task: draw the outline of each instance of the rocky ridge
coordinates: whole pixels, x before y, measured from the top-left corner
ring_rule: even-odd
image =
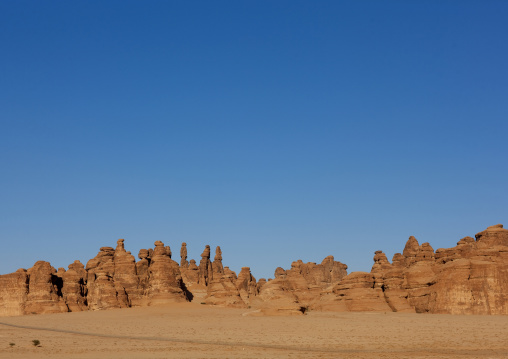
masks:
[[[328,255],[320,264],[294,261],[290,269],[276,268],[273,279],[254,279],[248,267],[243,267],[238,274],[223,265],[221,248],[217,247],[212,261],[210,245],[205,247],[198,265],[194,259],[187,261],[187,243],[182,243],[179,263],[172,259],[171,248],[156,240],[153,249],[140,249],[137,262],[131,253],[125,250],[123,239],[118,240],[116,248],[102,247],[97,255],[84,265],[78,261],[57,270],[46,261],[38,261],[28,270],[20,269],[13,273],[0,275],[0,316],[69,312],[156,305],[174,302],[197,301],[203,304],[236,307],[253,308],[252,312],[271,315],[284,315],[303,314],[306,310],[347,311],[369,311],[462,314],[508,314],[508,230],[501,225],[494,225],[472,237],[461,238],[455,247],[434,250],[428,242],[420,244],[416,238],[410,236],[401,254],[397,252],[390,262],[382,251],[375,251],[372,271],[347,273],[347,266]]]

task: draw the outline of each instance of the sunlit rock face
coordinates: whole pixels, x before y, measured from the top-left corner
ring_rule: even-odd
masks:
[[[476,240],[470,237],[461,238],[455,247],[435,250],[427,243],[420,244],[413,236],[409,238],[402,254],[395,254],[391,265],[381,258],[377,252],[374,258],[375,263],[371,271],[376,279],[376,287],[383,289],[387,302],[394,311],[408,311],[412,309],[419,313],[474,314],[508,314],[508,231],[501,225],[494,225],[475,235]]]
[[[83,264],[78,259],[68,266],[68,270],[62,273],[62,296],[69,310],[74,312],[88,309],[87,308],[87,292],[88,290],[86,285],[87,273]]]
[[[164,246],[163,242],[157,241],[151,258],[151,262],[149,268],[149,278],[147,294],[148,300],[148,305],[153,305],[171,302],[179,302],[186,301],[187,298],[183,288],[183,284],[179,266],[177,262],[171,259],[171,252],[169,248]]]
[[[24,315],[28,291],[28,277],[26,269],[20,269],[15,272],[10,274],[0,275],[0,316],[11,316]]]
[[[61,294],[62,284],[61,278],[56,275],[56,270],[51,266],[49,262],[42,261],[38,261],[27,271],[28,279],[28,291],[24,308],[25,314],[40,313],[54,313],[67,312],[68,308],[63,299]]]
[[[508,314],[508,231],[501,225],[494,225],[472,237],[461,238],[455,247],[434,250],[428,242],[420,244],[414,236],[409,237],[402,252],[394,254],[391,263],[382,251],[375,251],[372,271],[347,273],[347,266],[328,255],[320,264],[298,260],[293,262],[290,269],[276,268],[273,279],[256,280],[247,266],[237,274],[223,264],[223,251],[217,246],[212,262],[210,246],[205,247],[198,266],[194,259],[187,260],[187,243],[182,243],[179,263],[173,260],[170,247],[159,241],[154,242],[154,249],[140,249],[137,262],[132,254],[124,248],[124,239],[118,240],[116,247],[102,247],[96,257],[89,260],[85,266],[79,261],[72,262],[67,269],[54,269],[49,262],[39,261],[27,270],[20,269],[13,273],[0,275],[0,316],[6,316],[134,307],[186,301],[197,301],[204,304],[248,309],[264,315],[301,315],[308,310],[343,311],[368,311],[461,314]]]

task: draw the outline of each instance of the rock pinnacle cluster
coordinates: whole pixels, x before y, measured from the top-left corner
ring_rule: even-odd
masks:
[[[102,247],[96,256],[84,265],[76,260],[67,267],[55,269],[47,261],[37,261],[30,269],[19,269],[13,273],[0,275],[0,316],[71,312],[149,306],[175,302],[195,301],[210,305],[244,308],[270,315],[299,315],[308,310],[335,311],[370,311],[451,314],[508,315],[508,230],[501,225],[494,225],[472,237],[461,238],[455,247],[434,250],[428,242],[420,244],[415,237],[409,237],[402,252],[395,254],[390,262],[382,250],[374,253],[374,263],[370,272],[353,272],[348,275],[346,265],[328,255],[320,264],[298,260],[292,263],[290,269],[276,268],[273,279],[255,279],[248,267],[243,267],[238,274],[223,264],[223,252],[218,245],[213,253],[209,244],[204,249],[198,264],[194,259],[187,260],[187,243],[181,243],[179,263],[173,259],[170,247],[157,240],[152,248],[139,250],[138,260],[125,248],[123,239],[118,240],[115,247]]]

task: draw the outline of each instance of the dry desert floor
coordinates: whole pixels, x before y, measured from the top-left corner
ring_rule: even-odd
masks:
[[[155,307],[120,309],[116,310],[8,317],[0,318],[0,358],[16,359],[21,358],[106,358],[110,359],[131,358],[371,358],[508,358],[508,316],[466,316],[384,313],[348,313],[314,312],[299,316],[257,316],[249,309],[234,309],[213,307],[191,303]],[[34,347],[31,340],[40,340],[40,347]]]

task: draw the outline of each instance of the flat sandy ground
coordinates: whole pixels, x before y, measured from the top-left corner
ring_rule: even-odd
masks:
[[[508,358],[508,316],[465,316],[383,313],[347,313],[313,312],[300,316],[257,316],[247,315],[251,310],[220,308],[189,303],[156,307],[121,309],[117,310],[8,317],[0,318],[0,358],[109,358],[339,358]],[[42,345],[35,348],[31,342],[36,338]]]

